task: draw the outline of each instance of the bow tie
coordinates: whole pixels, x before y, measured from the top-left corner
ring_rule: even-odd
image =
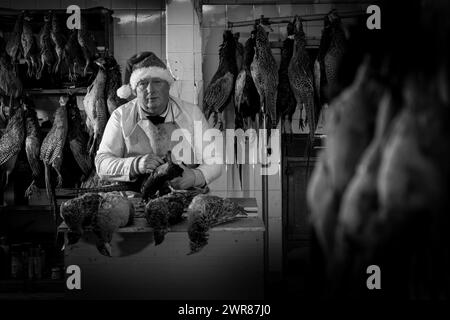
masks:
[[[147,116],[148,120],[149,120],[155,125],[157,125],[165,122],[165,117],[159,116]]]

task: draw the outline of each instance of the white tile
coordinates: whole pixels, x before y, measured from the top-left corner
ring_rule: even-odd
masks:
[[[195,96],[194,104],[196,104],[202,111],[202,103],[204,87],[204,81],[202,80],[198,81],[198,80],[195,81],[196,89],[196,98]]]
[[[269,18],[279,17],[278,7],[275,5],[255,5],[254,8],[253,12],[254,16],[254,19],[258,19],[262,16],[260,15],[264,15],[264,17]]]
[[[165,1],[163,0],[137,0],[137,8],[140,9],[160,9],[165,8]]]
[[[190,103],[194,103],[194,94],[195,96],[194,89],[194,81],[188,80],[183,80],[182,82],[182,86],[181,99]]]
[[[253,10],[253,6],[249,5],[228,5],[227,8],[227,15],[228,21],[232,22],[243,21],[250,21],[254,19]]]
[[[219,61],[219,59],[218,55],[203,55],[203,79],[205,82],[205,86],[208,86],[214,74],[217,70]]]
[[[136,0],[110,0],[113,2],[111,3],[112,9],[132,9],[130,8],[136,9]]]
[[[137,15],[137,35],[158,35],[162,34],[162,30],[161,11],[155,10],[138,10]]]
[[[193,52],[194,45],[193,42],[193,25],[168,25],[167,44],[167,52]]]
[[[162,58],[165,60],[163,61],[167,61],[166,44],[166,37],[163,35],[162,34],[161,41],[161,58]]]
[[[136,37],[134,36],[117,36],[114,40],[114,49],[115,57],[118,59],[123,59],[127,60],[128,59],[135,54],[136,54]]]
[[[161,57],[162,52],[161,43],[161,36],[152,35],[150,36],[144,35],[146,36],[138,35],[137,38],[137,52],[150,51],[154,53],[159,57]]]
[[[198,81],[203,79],[202,66],[202,54],[200,53],[195,53],[194,58],[194,78],[197,82]]]
[[[114,35],[136,35],[136,10],[127,9],[121,10],[123,9],[115,9],[113,15],[114,31]]]
[[[193,40],[194,52],[197,53],[202,53],[202,30],[198,25],[194,25],[193,30]]]
[[[226,6],[224,5],[203,5],[202,9],[203,11],[202,27],[214,26],[218,26],[225,27],[226,25]]]
[[[193,17],[194,13],[193,6],[190,0],[179,0],[175,1],[171,1],[166,7],[167,13],[167,22],[169,25],[182,24],[194,24],[194,19]]]
[[[223,41],[223,28],[202,28],[202,44],[203,48],[202,53],[205,54],[217,54],[217,56],[219,52],[219,48]]]
[[[193,53],[178,53],[168,52],[168,57],[170,64],[172,72],[177,79],[182,80],[189,80],[194,81],[194,57]]]

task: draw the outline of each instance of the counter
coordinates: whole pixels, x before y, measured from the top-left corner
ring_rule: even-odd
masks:
[[[257,204],[254,198],[233,199],[250,211],[249,216],[210,229],[208,245],[196,254],[188,255],[189,243],[186,220],[172,227],[162,244],[155,246],[153,240],[153,232],[143,217],[136,217],[132,224],[120,229],[115,233],[111,242],[113,257],[106,257],[99,254],[95,246],[95,236],[91,231],[87,230],[81,240],[70,249],[65,248],[65,266],[78,265],[81,270],[81,290],[67,290],[67,297],[74,299],[205,299],[260,299],[264,298],[263,285],[264,265],[263,244],[265,227],[251,204]],[[58,229],[66,235],[67,228],[63,223]]]

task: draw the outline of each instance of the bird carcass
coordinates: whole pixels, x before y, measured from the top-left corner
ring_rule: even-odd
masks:
[[[346,49],[347,44],[347,40],[345,34],[341,21],[339,17],[335,11],[330,11],[332,12],[328,15],[330,22],[330,36],[328,49],[324,57],[324,62],[326,81],[326,90],[328,98],[333,98],[339,90],[337,78],[339,67]]]
[[[37,78],[41,78],[44,68],[47,67],[48,74],[52,74],[54,70],[56,62],[56,54],[55,50],[54,45],[51,38],[52,22],[52,17],[50,12],[49,14],[45,15],[44,20],[44,25],[41,30],[39,37],[39,42],[41,50],[40,54],[41,58],[41,68],[39,69]]]
[[[57,58],[57,61],[54,70],[55,73],[58,73],[60,69],[61,65],[61,64],[64,60],[64,51],[67,40],[66,36],[64,34],[63,29],[60,24],[60,22],[56,14],[52,14],[52,21],[51,38],[55,47],[56,54]]]
[[[198,252],[208,243],[208,231],[211,227],[238,219],[240,217],[247,216],[245,210],[230,199],[224,199],[217,196],[200,194],[194,197],[188,208],[188,234],[190,241],[191,254]]]
[[[67,103],[68,121],[68,140],[70,148],[76,162],[84,174],[80,181],[86,180],[90,175],[94,167],[93,160],[89,153],[88,149],[88,145],[89,135],[85,129],[85,125],[81,117],[80,111],[77,104],[76,97],[71,95]]]
[[[213,127],[218,126],[220,130],[224,130],[224,121],[222,113],[229,102],[233,91],[235,78],[237,74],[236,57],[236,41],[231,31],[226,30],[223,35],[223,42],[220,47],[219,54],[219,65],[217,70],[205,91],[203,102],[203,111],[207,120],[212,122]]]
[[[192,190],[174,190],[168,194],[149,200],[145,207],[145,216],[149,224],[153,229],[155,245],[159,245],[163,242],[165,235],[168,231],[171,225],[181,222],[183,214],[188,207],[195,196],[206,191],[205,189],[196,189]]]
[[[94,156],[97,151],[103,135],[104,130],[106,126],[108,118],[107,106],[105,92],[106,82],[107,78],[104,59],[95,60],[99,67],[98,72],[92,84],[87,89],[87,93],[83,101],[86,114],[86,124],[90,135],[89,146],[89,152],[91,156]]]
[[[41,62],[39,50],[30,22],[32,18],[26,15],[23,21],[23,29],[21,37],[21,41],[23,50],[24,57],[27,65],[28,70],[27,73],[29,77],[39,77],[39,71],[41,68]]]
[[[298,16],[294,21],[295,30],[293,54],[289,64],[288,73],[290,83],[296,102],[296,109],[303,110],[302,106],[305,107],[309,129],[309,146],[311,147],[314,140],[314,137],[316,125],[314,106],[314,95],[313,74],[310,62],[309,56],[306,50],[306,39],[301,20]],[[301,119],[302,112],[300,112],[300,127],[303,126]]]
[[[121,100],[117,95],[117,89],[121,88],[122,82],[122,77],[120,67],[112,55],[105,58],[106,62],[106,67],[107,79],[106,86],[107,108],[110,116],[120,105],[126,102]]]
[[[324,18],[324,27],[322,31],[318,53],[314,65],[314,84],[315,94],[317,101],[316,107],[317,107],[316,113],[317,117],[320,115],[320,110],[324,104],[328,102],[328,99],[326,90],[327,83],[327,79],[325,71],[325,56],[328,51],[331,41],[331,29],[330,20],[327,14]]]
[[[85,66],[85,62],[82,49],[78,42],[78,29],[73,29],[65,45],[63,55],[64,61],[66,62],[69,72],[69,81],[76,81],[78,77],[77,75],[80,69]]]
[[[36,185],[42,177],[43,169],[42,163],[40,160],[40,152],[42,137],[36,112],[33,104],[30,99],[25,99],[23,103],[25,110],[26,133],[25,144],[25,150],[29,165],[31,169],[32,175],[32,182],[26,191],[26,196],[30,196],[36,189]]]
[[[97,54],[97,49],[95,40],[93,35],[88,29],[87,20],[85,16],[81,16],[81,27],[78,31],[78,42],[81,47],[82,52],[86,63],[84,69],[84,76],[86,76],[87,70],[95,59]]]
[[[19,77],[18,77],[16,69],[14,67],[12,59],[5,51],[5,44],[3,39],[0,35],[0,94],[5,95],[11,98],[17,98],[21,95],[23,88],[22,83]],[[12,101],[9,102],[12,103]]]
[[[258,92],[256,88],[251,74],[250,67],[254,57],[256,41],[256,32],[252,31],[251,36],[246,42],[244,48],[243,60],[242,67],[237,77],[235,85],[235,105],[238,117],[242,118],[244,130],[251,127],[250,123],[255,121],[257,115],[260,110],[260,102]]]
[[[370,77],[368,61],[364,62],[360,67],[352,85],[340,94],[330,106],[330,114],[327,120],[327,137],[325,149],[319,156],[319,160],[308,185],[307,196],[308,204],[311,209],[311,220],[321,244],[327,254],[332,250],[335,234],[335,228],[342,196],[354,174],[363,153],[372,140],[374,133],[376,113],[383,90],[382,86]]]
[[[60,97],[59,101],[60,105],[55,113],[53,124],[51,129],[43,141],[41,146],[40,159],[44,162],[45,170],[45,180],[47,195],[51,202],[53,207],[53,213],[56,220],[56,204],[55,187],[52,179],[51,168],[55,170],[58,176],[57,181],[56,188],[60,188],[62,186],[63,180],[61,173],[61,169],[63,158],[63,149],[66,141],[68,130],[68,122],[67,109],[66,105],[68,101],[68,97]]]
[[[282,119],[282,129],[284,126],[285,132],[292,132],[292,118],[296,108],[296,100],[291,88],[289,77],[289,67],[294,49],[294,41],[295,27],[293,23],[289,22],[286,29],[288,37],[283,42],[283,46],[281,50],[281,59],[278,73],[279,75],[279,80],[277,98],[277,119]]]
[[[20,13],[18,16],[14,26],[14,28],[10,36],[6,46],[6,51],[11,58],[12,60],[12,64],[17,64],[22,56],[23,54],[22,44],[21,39],[23,28],[24,13]]]
[[[256,27],[256,40],[255,55],[250,68],[252,77],[260,98],[261,112],[267,116],[267,128],[269,129],[276,126],[276,112],[277,90],[279,80],[277,66],[275,59],[272,54],[267,30],[271,30],[271,28],[262,24],[258,24]]]
[[[20,107],[11,112],[12,116],[9,120],[7,126],[6,126],[4,135],[0,139],[0,192],[3,192],[9,181],[9,177],[15,167],[19,152],[22,148],[25,137],[25,122],[23,109]]]

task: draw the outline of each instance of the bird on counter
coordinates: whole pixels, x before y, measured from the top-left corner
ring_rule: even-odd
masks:
[[[39,35],[39,42],[41,50],[40,54],[41,58],[41,66],[39,70],[38,69],[38,74],[37,79],[41,78],[44,68],[47,67],[48,74],[54,73],[55,64],[57,59],[55,49],[51,37],[52,23],[52,19],[51,12],[44,16],[44,24]]]
[[[266,128],[268,129],[276,127],[276,108],[278,80],[278,68],[274,57],[273,57],[268,37],[268,32],[273,31],[270,26],[267,26],[263,24],[258,24],[256,27],[256,39],[255,54],[250,69],[252,77],[260,98],[261,113],[266,116]]]
[[[63,160],[63,149],[67,138],[68,130],[68,116],[67,107],[68,97],[61,96],[59,102],[60,106],[56,109],[52,127],[42,142],[40,153],[40,159],[44,162],[45,174],[45,180],[47,195],[51,202],[55,220],[56,218],[56,212],[57,208],[56,201],[55,188],[62,188],[63,179],[61,173],[61,168]],[[55,187],[52,177],[51,171],[52,167],[57,172],[57,183]]]
[[[231,31],[226,29],[223,34],[223,42],[220,46],[219,53],[219,64],[218,68],[205,91],[203,102],[203,112],[207,120],[211,123],[213,127],[217,127],[221,130],[225,129],[224,117],[222,113],[230,101],[234,88],[235,78],[237,74],[236,55],[236,41]]]
[[[316,126],[317,122],[315,118],[314,99],[314,93],[313,74],[309,56],[306,50],[306,40],[301,19],[298,15],[293,22],[295,28],[294,41],[294,47],[291,60],[289,64],[288,71],[290,86],[296,101],[296,109],[300,109],[300,120],[299,124],[301,129],[303,129],[304,125],[301,117],[303,108],[305,108],[309,129],[309,136],[307,152],[312,148]]]
[[[195,196],[188,208],[188,234],[190,241],[190,254],[199,252],[208,242],[208,230],[217,225],[235,220],[243,216],[247,216],[245,210],[230,199],[224,199],[217,196],[202,194]]]
[[[292,138],[292,118],[296,108],[296,100],[291,88],[289,77],[289,67],[294,49],[294,43],[295,25],[291,22],[289,22],[286,27],[287,33],[287,37],[283,42],[283,46],[281,50],[281,59],[278,73],[279,75],[279,80],[277,98],[277,119],[282,121],[282,128],[285,132],[290,133]]]
[[[165,235],[168,231],[171,225],[178,223],[182,220],[182,216],[183,214],[190,204],[192,200],[196,195],[207,192],[208,188],[203,189],[195,188],[191,190],[173,190],[169,193],[157,198],[149,200],[145,207],[145,216],[149,225],[153,228],[155,245],[161,244],[164,240]]]
[[[100,254],[110,257],[112,256],[112,252],[111,243],[114,232],[118,229],[127,225],[133,217],[135,212],[134,206],[131,201],[117,192],[112,192],[102,195],[97,213],[93,215],[92,222],[93,233],[97,236],[96,246]]]
[[[106,61],[104,58],[100,58],[95,61],[98,66],[99,66],[97,74],[93,82],[87,89],[87,93],[83,101],[84,107],[86,114],[86,124],[90,135],[89,144],[89,152],[91,156],[95,155],[97,151],[103,135],[108,119],[108,115],[105,91],[107,78],[107,74],[105,69],[106,65]]]

